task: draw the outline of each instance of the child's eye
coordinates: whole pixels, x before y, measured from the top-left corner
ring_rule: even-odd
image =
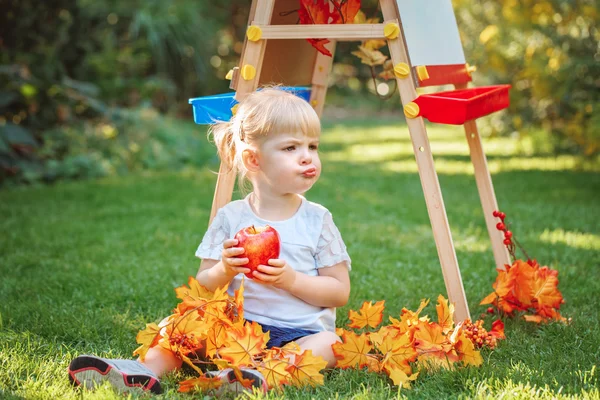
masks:
[[[310,150],[318,150],[318,145],[312,145],[308,148],[310,148]]]
[[[295,146],[290,146],[288,147],[287,147],[283,150],[286,151],[293,151],[295,150]]]

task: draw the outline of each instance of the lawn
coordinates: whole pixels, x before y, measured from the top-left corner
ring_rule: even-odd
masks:
[[[150,173],[0,191],[0,398],[75,399],[83,395],[68,385],[66,369],[70,360],[81,353],[128,359],[136,347],[135,335],[146,323],[162,319],[178,303],[173,289],[196,273],[199,262],[193,255],[207,225],[218,166],[211,164],[205,168],[166,173]],[[505,212],[515,235],[534,259],[559,271],[560,288],[566,301],[560,312],[573,320],[569,325],[555,323],[541,326],[514,319],[505,320],[507,338],[493,351],[483,351],[482,367],[421,374],[410,390],[392,387],[386,377],[359,371],[334,371],[327,373],[325,386],[302,390],[289,388],[282,394],[270,393],[267,398],[351,398],[355,399],[422,398],[599,398],[600,321],[600,169],[570,156],[555,157],[532,152],[529,142],[506,138],[484,138],[484,144],[500,208]],[[351,298],[348,305],[338,310],[338,326],[347,323],[347,310],[358,309],[364,300],[386,300],[386,315],[397,317],[402,308],[417,309],[421,298],[433,299],[424,313],[435,317],[434,301],[445,289],[408,131],[393,121],[353,120],[340,123],[327,121],[322,141],[323,176],[307,197],[330,208],[343,235],[353,261]],[[476,319],[486,308],[478,302],[491,291],[496,271],[463,132],[457,127],[429,126],[429,135],[471,313]],[[177,381],[190,372],[182,371],[163,380],[168,391],[160,398],[193,398],[177,393]],[[83,393],[86,399],[123,398],[105,386],[95,393]]]

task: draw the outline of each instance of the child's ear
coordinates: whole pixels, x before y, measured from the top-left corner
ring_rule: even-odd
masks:
[[[242,160],[245,167],[248,171],[253,172],[257,172],[260,168],[259,163],[258,156],[255,150],[249,149],[245,149],[242,153]]]

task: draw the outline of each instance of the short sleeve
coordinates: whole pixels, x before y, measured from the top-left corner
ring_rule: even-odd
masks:
[[[229,223],[223,210],[220,208],[205,234],[195,254],[196,257],[204,259],[220,260],[223,247],[223,243],[229,236]]]
[[[347,252],[345,244],[337,227],[333,221],[331,213],[327,212],[324,216],[322,229],[317,246],[315,260],[316,258],[316,269],[320,268],[332,266],[345,261],[349,271],[351,268],[351,260]]]

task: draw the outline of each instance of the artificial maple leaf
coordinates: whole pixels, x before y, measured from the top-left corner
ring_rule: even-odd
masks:
[[[348,326],[351,328],[355,328],[359,329],[363,328],[368,325],[373,328],[377,327],[382,321],[383,315],[384,305],[385,301],[378,301],[373,306],[372,302],[364,302],[362,306],[358,312],[351,310],[349,312],[349,318],[351,322]]]
[[[185,284],[175,289],[176,295],[178,299],[185,300],[189,298],[194,300],[203,299],[208,300],[213,298],[213,292],[209,291],[206,287],[202,286],[194,277],[190,276],[188,279],[189,288]]]
[[[438,351],[447,352],[449,343],[446,337],[443,333],[442,328],[438,323],[420,323],[416,328],[414,335],[415,343],[415,347],[419,353],[432,352],[436,352]]]
[[[498,339],[505,339],[504,327],[504,323],[499,319],[492,323],[492,328],[489,332],[492,336]]]
[[[368,365],[367,355],[373,348],[368,339],[367,335],[365,334],[358,335],[349,331],[343,333],[342,338],[342,343],[338,342],[332,345],[333,352],[337,360],[336,366],[343,369],[350,368],[361,368],[364,366]]]
[[[222,385],[223,381],[218,377],[214,377],[200,376],[201,377],[194,378],[179,382],[179,387],[178,391],[183,393],[187,393],[191,391],[205,391],[213,389],[218,389]]]
[[[379,18],[375,17],[369,18],[367,18],[365,13],[361,10],[358,10],[358,11],[355,16],[353,22],[355,24],[372,24],[379,23]]]
[[[300,0],[300,9],[298,10],[299,18],[301,24],[327,24],[331,15],[330,12],[330,7],[329,0]]]
[[[540,315],[524,315],[524,319],[528,322],[540,323],[545,319]]]
[[[558,289],[558,271],[548,269],[548,267],[541,267],[543,268],[538,268],[534,277],[531,285],[533,296],[537,301],[539,307],[549,307],[557,309],[564,301],[561,293]]]
[[[326,39],[307,39],[307,41],[321,53],[327,56],[332,57],[332,53],[324,46],[329,43],[330,43],[330,40]]]
[[[269,332],[263,334],[261,326],[254,321],[241,326],[234,327],[227,332],[228,337],[227,344],[217,352],[220,357],[228,361],[232,364],[239,366],[251,366],[255,364],[253,358],[263,351],[270,335]]]
[[[407,374],[412,374],[412,369],[409,363],[415,361],[418,355],[416,350],[413,346],[413,342],[408,334],[404,334],[394,338],[388,335],[378,347],[378,348],[384,355],[384,359],[381,361],[382,369],[391,372],[396,369],[401,369]]]
[[[330,23],[353,23],[357,14],[360,10],[361,2],[360,0],[348,0],[341,2],[335,0],[331,0],[334,5],[334,10],[335,11],[331,12],[332,22]]]
[[[409,331],[402,331],[399,327],[392,325],[387,325],[381,327],[378,331],[374,332],[370,332],[367,334],[369,340],[374,346],[379,347],[383,341],[387,336],[396,337],[403,333],[407,333]],[[409,334],[411,337],[413,336]]]
[[[401,309],[400,322],[404,322],[408,325],[416,325],[422,322],[428,321],[429,319],[427,316],[423,317],[419,317],[421,312],[429,303],[429,299],[422,299],[418,308],[415,312],[412,311],[405,308]],[[395,321],[390,318],[390,320]]]
[[[263,360],[260,366],[257,367],[258,371],[262,373],[265,378],[270,389],[275,387],[279,387],[283,385],[288,383],[291,376],[289,371],[286,369],[289,365],[289,361],[276,358],[267,358]]]
[[[306,350],[301,354],[296,356],[292,363],[286,368],[290,375],[289,379],[291,384],[298,386],[310,385],[314,387],[318,384],[322,385],[324,382],[324,376],[319,372],[327,366],[327,362],[322,357],[313,355],[311,350]]]
[[[206,340],[205,344],[206,348],[206,355],[211,358],[214,357],[218,349],[222,347],[227,345],[228,336],[227,335],[228,330],[231,329],[232,325],[228,320],[223,320],[214,322],[208,330],[206,336]]]
[[[155,346],[161,338],[160,333],[161,328],[155,323],[146,324],[146,329],[139,331],[136,337],[136,341],[141,345],[133,353],[133,355],[138,355],[143,363],[146,354],[150,348]]]
[[[394,385],[398,386],[402,385],[402,387],[406,388],[410,388],[410,382],[416,380],[418,376],[419,372],[409,375],[408,375],[401,369],[397,368],[397,369],[390,370],[388,374],[392,381],[393,381]]]
[[[388,57],[386,56],[378,50],[370,49],[360,44],[357,51],[350,52],[354,55],[358,57],[361,61],[361,63],[371,66],[382,65],[386,61]]]
[[[511,292],[516,300],[516,303],[524,309],[529,308],[533,302],[533,293],[534,291],[533,284],[536,273],[536,268],[521,260],[516,260],[511,267],[509,274],[514,275],[514,284]]]
[[[186,355],[202,348],[202,339],[208,330],[208,326],[204,322],[200,320],[200,315],[196,309],[181,316],[176,316],[164,327],[165,331],[162,335],[162,339],[158,343],[160,346],[177,354]]]
[[[462,334],[458,338],[454,346],[454,348],[458,356],[460,361],[467,365],[471,365],[478,366],[482,364],[483,360],[481,356],[479,351],[475,349],[475,347],[472,341]]]
[[[448,304],[448,300],[441,295],[439,295],[438,300],[438,305],[437,303],[436,308],[438,319],[438,323],[442,328],[442,332],[445,334],[449,332],[453,328],[454,324],[453,320],[454,310],[454,304]]]
[[[242,278],[242,281],[240,285],[239,289],[234,292],[234,302],[236,306],[237,317],[240,321],[244,319],[244,311],[243,307],[244,303],[243,295],[244,291],[244,278]]]

